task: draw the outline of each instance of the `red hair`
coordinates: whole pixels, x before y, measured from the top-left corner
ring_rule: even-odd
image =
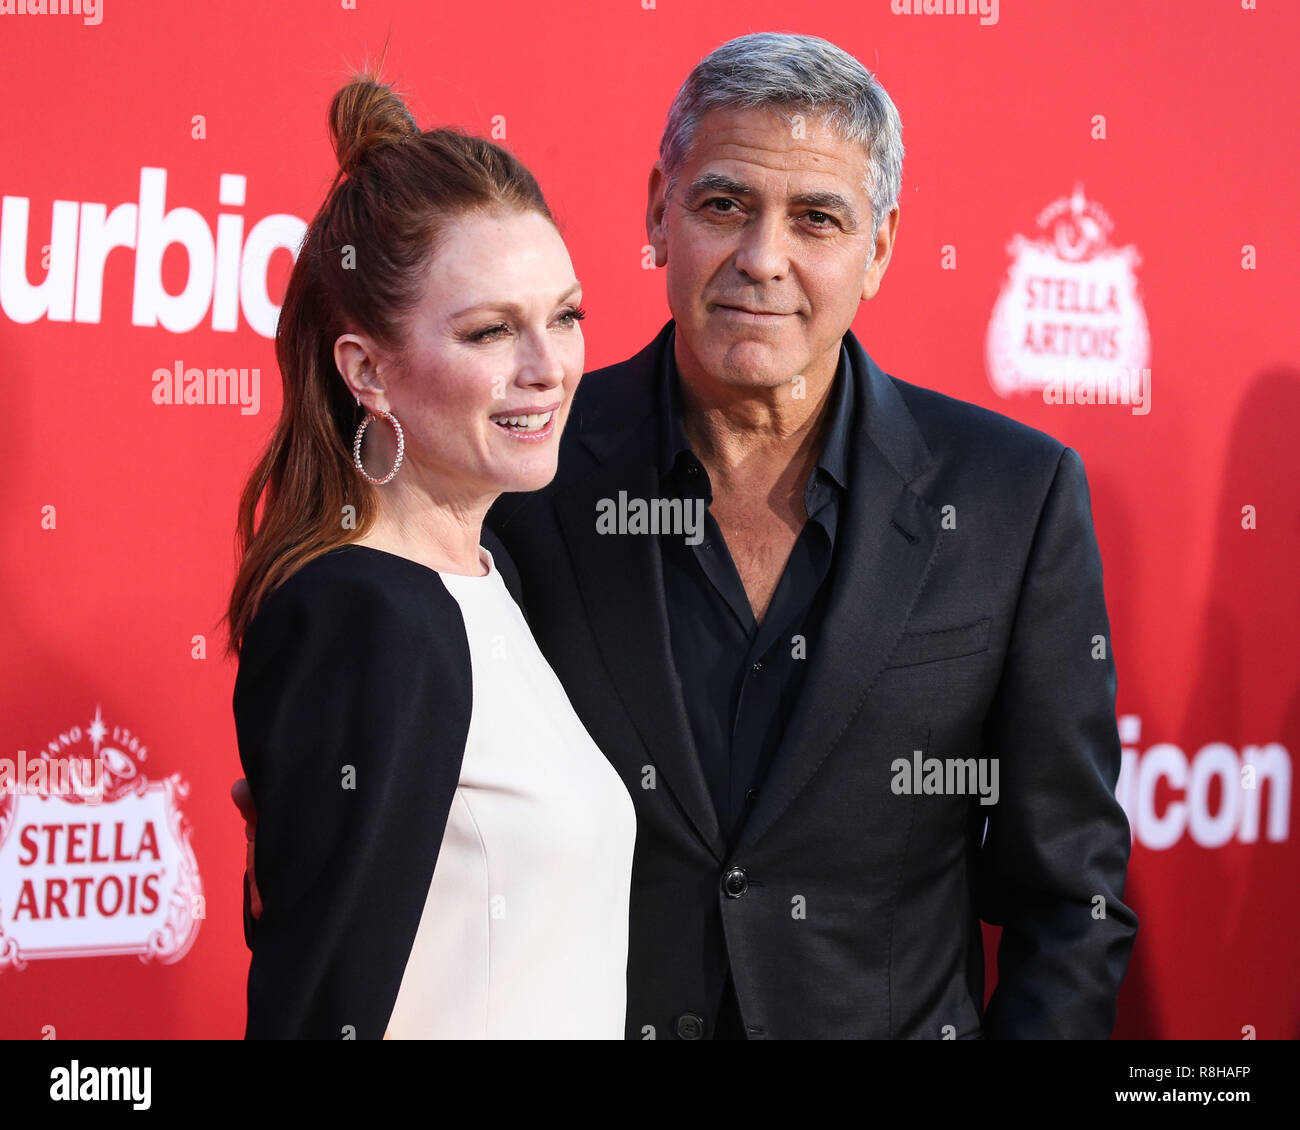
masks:
[[[536,212],[555,222],[534,177],[513,155],[491,142],[450,126],[421,132],[399,96],[372,76],[361,74],[336,93],[329,108],[330,131],[340,167],[325,201],[309,226],[291,274],[276,333],[276,353],[283,384],[283,407],[274,432],[243,490],[238,511],[237,543],[239,566],[228,608],[229,650],[237,654],[245,632],[265,596],[314,558],[364,535],[377,514],[376,488],[361,478],[352,463],[352,438],[364,415],[336,369],[333,348],[339,334],[363,332],[387,349],[401,348],[405,317],[419,299],[425,274],[449,224],[468,214],[501,209]],[[344,529],[343,514],[352,506],[355,528]]]

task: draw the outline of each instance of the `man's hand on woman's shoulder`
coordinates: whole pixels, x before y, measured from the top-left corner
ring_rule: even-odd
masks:
[[[246,863],[245,874],[248,884],[252,918],[259,918],[262,912],[262,905],[256,882],[254,864],[254,855],[257,819],[257,812],[247,779],[241,778],[232,783],[231,797],[245,822],[246,845]]]

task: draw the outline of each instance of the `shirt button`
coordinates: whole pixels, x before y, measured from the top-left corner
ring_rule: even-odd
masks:
[[[684,1040],[698,1040],[702,1038],[704,1031],[704,1023],[701,1017],[692,1013],[684,1013],[676,1018],[675,1026],[677,1035]]]
[[[745,894],[748,886],[747,874],[743,868],[734,867],[725,874],[723,885],[725,893],[732,898],[739,898]]]

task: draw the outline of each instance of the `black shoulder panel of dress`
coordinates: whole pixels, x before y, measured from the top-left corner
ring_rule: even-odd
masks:
[[[436,572],[404,558],[359,546],[344,546],[310,562],[269,595],[245,633],[233,699],[240,758],[258,809],[255,874],[264,910],[250,928],[247,1038],[382,1039],[416,933],[461,770],[472,707],[471,659],[461,610]]]

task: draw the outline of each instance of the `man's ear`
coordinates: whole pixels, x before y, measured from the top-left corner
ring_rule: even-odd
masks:
[[[667,262],[667,245],[664,219],[667,207],[666,193],[667,180],[660,161],[656,161],[652,167],[648,182],[648,198],[646,220],[648,243],[654,250],[656,267],[664,267]]]
[[[352,394],[370,411],[381,412],[389,410],[386,386],[382,373],[380,352],[371,340],[361,335],[346,333],[336,339],[333,352],[337,370]]]
[[[865,301],[871,299],[878,292],[886,269],[890,261],[899,223],[900,210],[897,204],[883,222],[877,234],[873,258],[867,266],[861,298]]]

